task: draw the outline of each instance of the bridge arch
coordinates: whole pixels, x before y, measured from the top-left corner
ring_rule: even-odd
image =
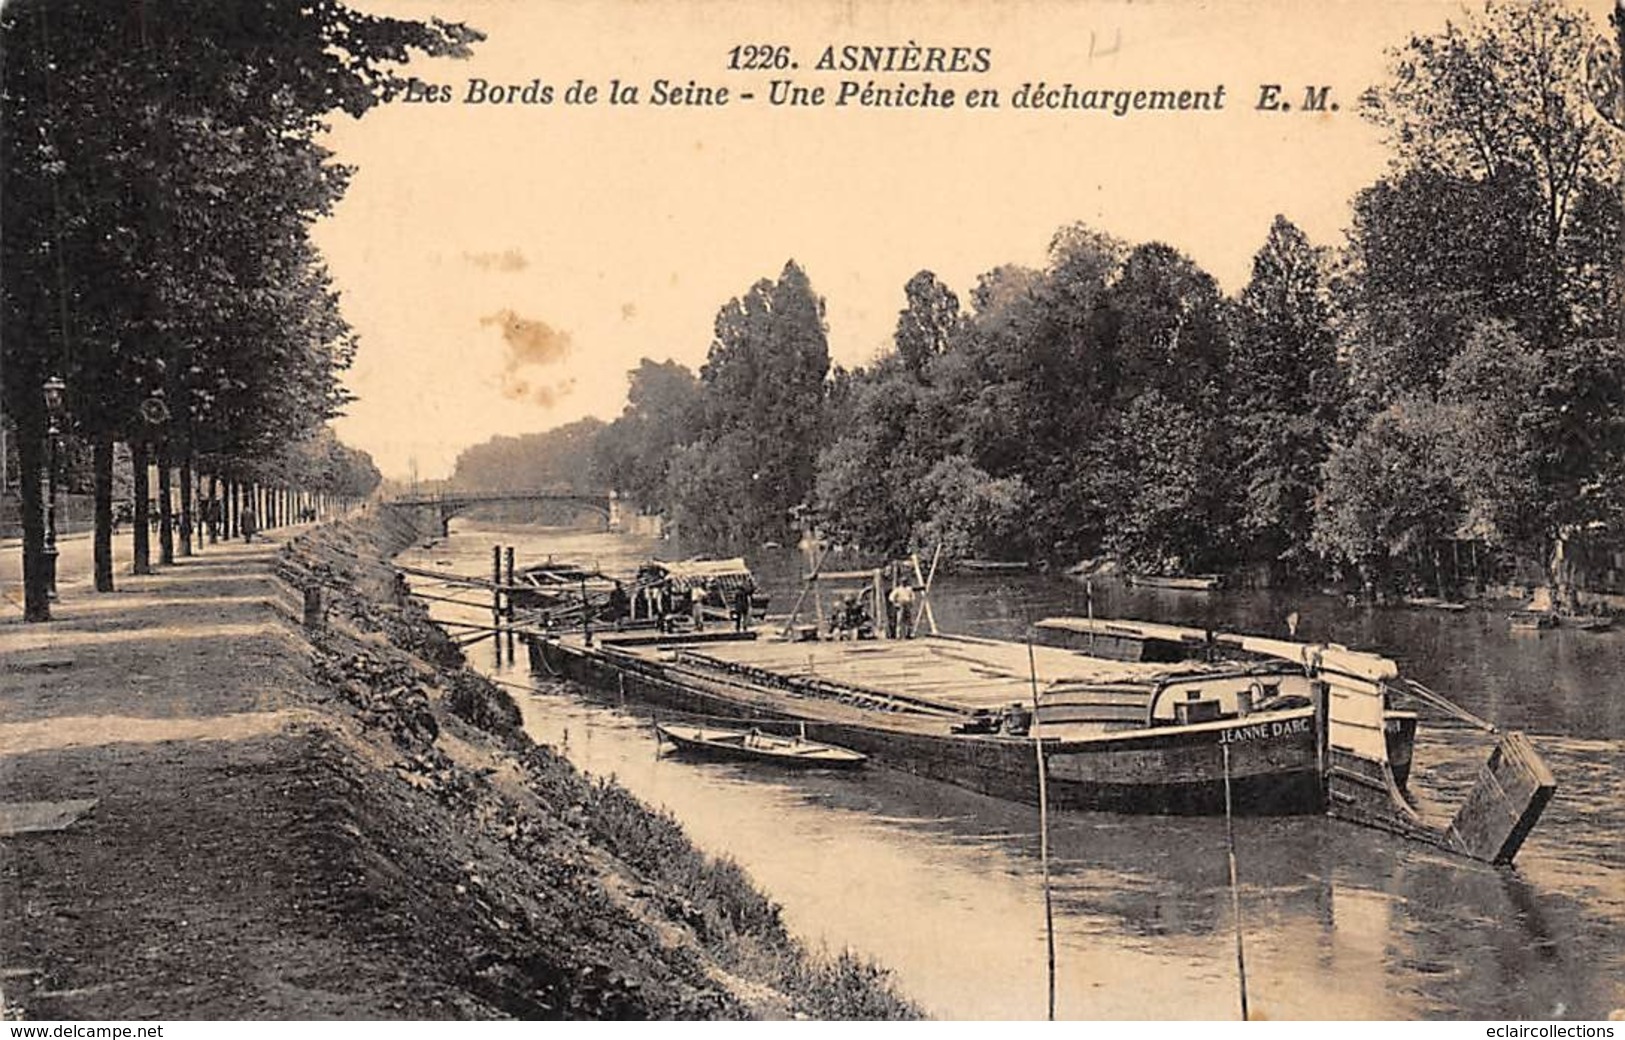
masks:
[[[438,492],[434,494],[399,496],[389,501],[392,506],[433,512],[439,522],[441,536],[449,535],[449,521],[461,512],[478,505],[532,502],[546,502],[570,504],[599,514],[613,530],[620,522],[619,500],[614,492],[598,493],[538,489],[492,492]]]

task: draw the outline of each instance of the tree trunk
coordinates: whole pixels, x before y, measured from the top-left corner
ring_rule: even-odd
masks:
[[[45,516],[43,471],[45,464],[45,430],[19,416],[17,448],[19,462],[23,533],[24,620],[38,622],[50,621],[49,585],[44,554]]]
[[[208,506],[206,510],[206,519],[209,529],[209,544],[217,544],[219,540],[221,522],[223,518],[223,506],[220,496],[220,480],[217,473],[210,473],[209,480]]]
[[[171,461],[168,446],[159,444],[157,451],[159,511],[160,526],[159,530],[160,564],[171,566],[174,562],[174,539],[173,522]]]
[[[151,494],[149,468],[151,461],[151,448],[144,440],[138,439],[131,442],[134,500],[132,538],[132,573],[139,575],[151,574],[150,549],[150,498]]]
[[[112,535],[113,521],[113,439],[110,432],[95,433],[93,445],[94,535],[93,539],[94,579],[95,589],[99,592],[114,592]]]
[[[192,455],[189,448],[181,460],[180,475],[180,517],[181,555],[188,557],[193,556],[193,534],[196,515],[194,507],[194,479]]]

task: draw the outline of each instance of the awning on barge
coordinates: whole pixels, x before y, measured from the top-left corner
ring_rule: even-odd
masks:
[[[754,585],[754,579],[742,556],[718,560],[697,558],[681,561],[665,561],[655,560],[646,565],[646,570],[654,572],[653,579],[664,582],[673,591],[684,592],[704,585],[723,592],[731,592],[746,584]]]

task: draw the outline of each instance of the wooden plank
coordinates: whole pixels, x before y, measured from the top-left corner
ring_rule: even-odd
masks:
[[[1526,737],[1518,731],[1505,734],[1479,774],[1478,780],[1445,832],[1448,845],[1469,856],[1495,864],[1510,863],[1557,788],[1554,777]]]

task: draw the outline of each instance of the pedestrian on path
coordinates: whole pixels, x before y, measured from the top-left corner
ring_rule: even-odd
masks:
[[[239,523],[245,544],[251,542],[257,532],[257,514],[251,506],[244,505],[240,511]]]

